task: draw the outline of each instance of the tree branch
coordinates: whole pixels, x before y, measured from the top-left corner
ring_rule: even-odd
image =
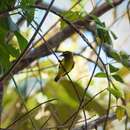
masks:
[[[96,127],[100,126],[104,121],[106,119],[106,115],[99,117],[96,119],[89,122],[88,121],[87,127],[86,129],[84,125],[75,126],[75,128],[70,129],[73,130],[91,130]],[[114,113],[110,113],[108,117],[108,121],[112,121],[116,119],[116,115]],[[52,127],[52,128],[56,128],[61,129],[68,128],[68,126],[58,126],[60,127],[56,126],[58,127]],[[50,130],[51,128],[41,128],[43,129],[39,129],[42,130]]]
[[[23,58],[24,58],[27,53],[27,52],[30,47],[30,46],[34,40],[37,35],[39,31],[47,16],[50,11],[51,7],[53,4],[55,0],[52,0],[50,3],[50,4],[46,10],[46,12],[43,17],[38,27],[37,28],[29,41],[27,46],[21,54],[9,69],[0,79],[0,81],[4,81],[2,80],[6,79],[6,76],[7,78],[10,73],[12,74],[15,69]]]
[[[51,53],[46,46],[44,42],[40,47],[36,48],[35,50],[31,52],[22,60],[21,61],[18,66],[17,66],[13,72],[14,73],[16,73],[21,70],[25,68],[31,63],[38,58],[40,58],[51,54]],[[46,44],[52,48],[52,49],[60,45],[60,43],[70,36],[75,33],[73,29],[72,28],[68,26],[69,27],[67,27],[61,31],[57,33],[46,42]],[[102,15],[108,11],[113,8],[112,6],[107,3],[105,3],[103,4],[98,7],[93,11],[89,14],[96,15],[98,17]],[[83,20],[79,20],[74,23],[75,26],[84,28],[84,29],[88,27],[91,20],[92,20],[90,16],[87,15]],[[113,0],[113,5],[114,7],[122,3],[124,1],[122,0]]]
[[[106,115],[103,116],[98,118],[93,121],[88,122],[88,124],[87,128],[88,129],[84,128],[84,125],[71,129],[73,130],[90,130],[98,126],[103,123],[106,118]],[[116,119],[116,115],[114,113],[110,113],[108,117],[107,118],[108,121],[111,121]]]

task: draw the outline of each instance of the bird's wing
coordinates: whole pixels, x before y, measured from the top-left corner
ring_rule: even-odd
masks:
[[[70,71],[71,71],[74,67],[75,62],[74,61],[72,67]]]
[[[62,59],[60,65],[59,63],[59,68],[58,75],[63,76],[65,76],[66,73],[64,69],[66,68],[63,68],[65,64],[64,61],[65,63],[64,59]]]

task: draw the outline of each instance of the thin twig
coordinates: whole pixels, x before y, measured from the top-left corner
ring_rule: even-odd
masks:
[[[24,107],[26,111],[27,112],[28,112],[28,108],[26,107],[25,102],[20,92],[16,82],[13,76],[12,75],[11,73],[10,75],[14,83],[16,90],[17,91],[20,98]],[[28,116],[33,128],[36,130],[37,130],[35,125],[30,114],[28,114]]]
[[[41,105],[46,104],[53,101],[58,100],[56,99],[50,99],[46,101],[42,103],[41,103],[27,112],[21,116],[16,119],[16,120],[6,127],[6,129],[10,128],[12,126],[22,119],[30,113],[41,106]]]
[[[34,40],[37,35],[37,34],[45,20],[51,8],[51,7],[53,4],[55,0],[52,0],[48,7],[46,12],[41,21],[39,25],[31,38],[27,46],[24,50],[19,57],[11,67],[0,79],[0,81],[4,80],[16,67],[20,62],[26,54],[30,46]]]

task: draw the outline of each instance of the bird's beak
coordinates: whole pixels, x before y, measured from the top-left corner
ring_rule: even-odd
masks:
[[[61,57],[65,55],[61,54],[60,57],[61,55]]]

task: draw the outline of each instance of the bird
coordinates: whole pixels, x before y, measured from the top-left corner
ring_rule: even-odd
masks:
[[[60,78],[64,77],[66,74],[67,74],[73,69],[74,65],[73,53],[69,51],[64,51],[66,52],[63,52],[61,56],[63,56],[63,58],[60,63],[59,66],[58,72],[55,78],[56,83]]]

